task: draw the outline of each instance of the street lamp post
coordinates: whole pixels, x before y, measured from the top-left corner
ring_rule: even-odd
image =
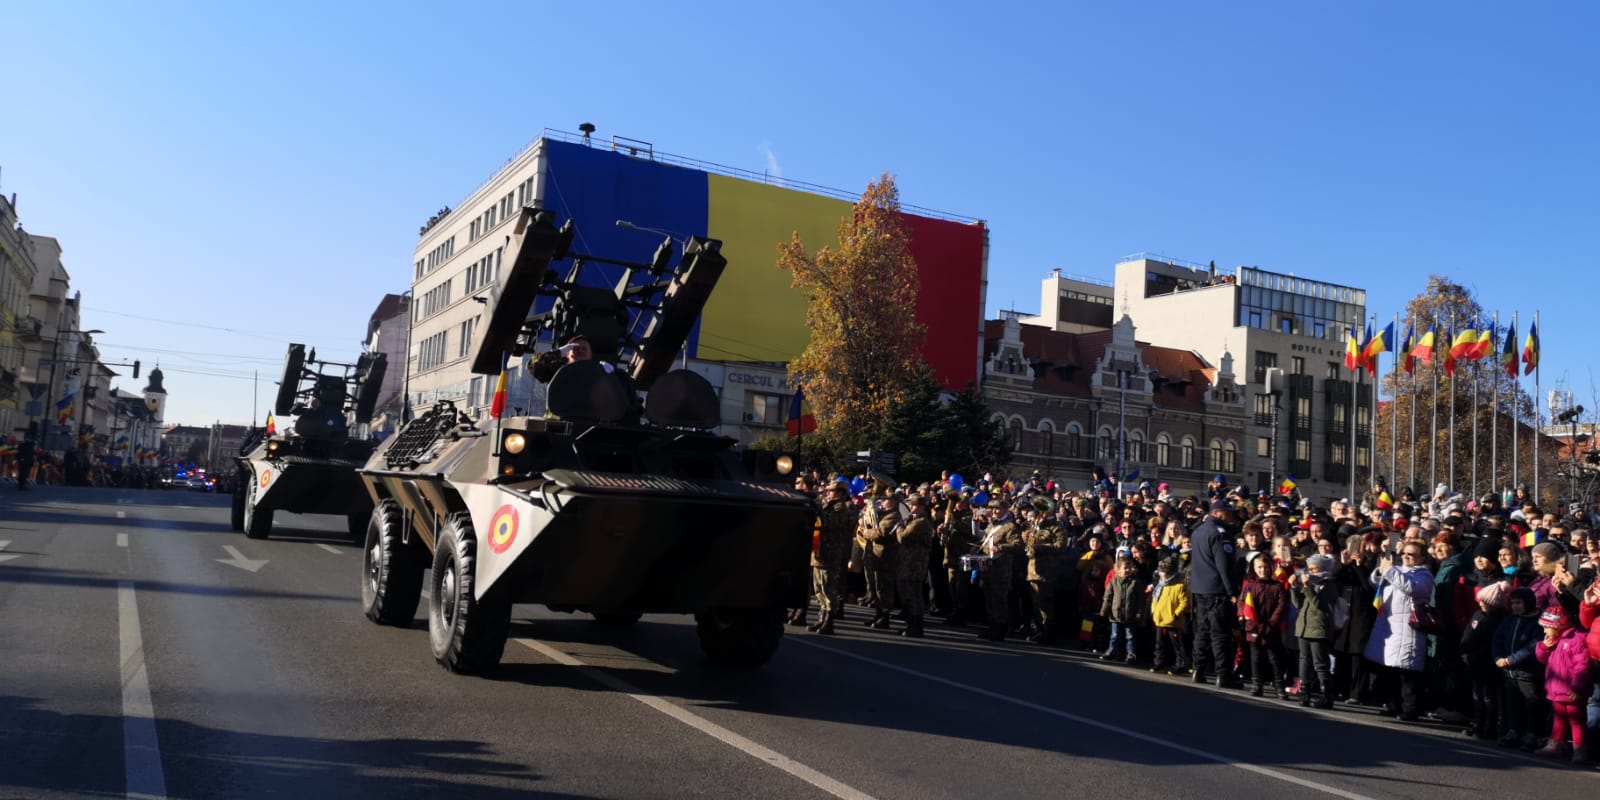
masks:
[[[1269,444],[1269,477],[1267,488],[1269,492],[1275,493],[1277,484],[1276,478],[1279,420],[1279,399],[1282,392],[1281,385],[1283,379],[1281,369],[1273,367],[1265,370],[1264,393],[1272,398]]]

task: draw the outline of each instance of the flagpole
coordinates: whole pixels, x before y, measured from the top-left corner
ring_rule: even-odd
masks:
[[[1500,492],[1498,465],[1498,443],[1499,409],[1500,404],[1498,370],[1494,374],[1494,380],[1491,393],[1491,409],[1492,415],[1491,438],[1490,492],[1496,494]]]
[[[1538,362],[1536,361],[1534,370],[1535,384],[1534,401],[1533,405],[1535,413],[1535,433],[1533,441],[1534,482],[1534,498],[1536,503],[1540,502],[1539,487],[1539,449],[1540,427],[1538,423],[1539,419],[1539,407]],[[1574,435],[1572,444],[1574,460],[1576,464],[1576,449],[1577,439]],[[1539,313],[1536,309],[1532,326],[1536,329],[1539,317]]]
[[[1379,354],[1372,355],[1371,370],[1374,376],[1373,395],[1373,400],[1370,417],[1373,423],[1368,433],[1369,445],[1369,474],[1367,484],[1372,483],[1378,471],[1377,434],[1376,428],[1377,424],[1378,401],[1381,391],[1381,378],[1379,368]],[[1376,314],[1370,316],[1376,337],[1382,337],[1384,332],[1376,327]]]
[[[1430,372],[1432,380],[1432,391],[1429,465],[1430,469],[1430,487],[1438,485],[1438,445],[1439,439],[1437,430],[1438,414],[1439,371],[1443,368],[1438,351],[1439,344],[1436,337],[1433,357],[1430,361]]]
[[[1417,475],[1416,464],[1416,450],[1415,446],[1417,389],[1415,377],[1415,361],[1411,356],[1411,352],[1408,348],[1406,355],[1407,363],[1410,367],[1407,372],[1410,401],[1409,426],[1410,426],[1408,452],[1409,457],[1408,482],[1415,488]],[[1415,329],[1416,321],[1414,316],[1411,322],[1415,337]],[[1419,498],[1426,493],[1418,492]],[[1407,343],[1409,347],[1413,343]]]
[[[1479,395],[1478,378],[1479,370],[1474,370],[1471,377],[1471,387],[1473,395],[1472,428],[1472,491],[1470,497],[1478,498],[1479,452],[1478,448],[1479,438]],[[1495,333],[1498,329],[1498,311],[1494,311],[1494,322],[1490,331]],[[1491,336],[1491,340],[1495,337]]]
[[[1455,471],[1455,434],[1456,430],[1454,374],[1449,374],[1450,409],[1449,413],[1447,451],[1447,479],[1453,490],[1460,488]],[[1454,341],[1452,337],[1451,346],[1453,350]],[[1454,329],[1452,310],[1452,330]]]
[[[1400,359],[1399,349],[1405,347],[1407,343],[1400,343],[1396,350],[1391,371],[1391,462],[1390,477],[1398,482],[1398,469],[1397,465],[1398,451],[1397,445],[1398,419],[1398,390]],[[1396,311],[1394,317],[1394,327],[1398,336],[1400,314]],[[1414,481],[1408,477],[1408,485],[1414,485]]]
[[[1346,461],[1349,468],[1349,497],[1352,502],[1358,502],[1358,496],[1355,491],[1356,485],[1356,410],[1360,380],[1361,363],[1360,359],[1361,353],[1358,348],[1356,355],[1356,362],[1351,366],[1352,372],[1352,392],[1346,420],[1350,431],[1350,445]],[[1354,338],[1355,331],[1352,327],[1351,338]],[[1359,319],[1353,324],[1359,324]]]
[[[1517,401],[1513,392],[1512,412],[1513,411],[1511,431],[1512,439],[1512,464],[1511,485],[1513,492],[1518,483],[1518,448],[1520,413]]]

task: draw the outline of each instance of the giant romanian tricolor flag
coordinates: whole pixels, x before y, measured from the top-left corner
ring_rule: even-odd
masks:
[[[1463,330],[1456,332],[1451,343],[1449,353],[1452,361],[1471,360],[1471,354],[1477,345],[1478,333],[1476,329],[1468,328]]]
[[[809,403],[804,396],[803,386],[797,385],[791,401],[788,415],[786,419],[786,428],[790,436],[799,436],[814,431],[817,425],[814,413]]]
[[[808,345],[807,293],[792,286],[793,275],[777,267],[778,247],[799,235],[808,254],[839,246],[839,222],[852,214],[853,201],[867,186],[839,187],[849,192],[836,197],[784,186],[782,179],[744,179],[716,173],[730,170],[663,156],[644,149],[583,144],[546,137],[538,144],[547,163],[539,194],[543,207],[557,213],[557,224],[574,223],[576,251],[617,258],[647,260],[663,237],[642,228],[669,232],[676,237],[707,236],[720,240],[727,265],[686,342],[687,357],[742,362],[783,362],[793,360]],[[914,316],[927,328],[922,354],[944,387],[960,387],[976,380],[981,347],[982,305],[987,229],[979,220],[946,218],[938,213],[903,205],[901,218],[910,232],[910,251],[917,265],[919,292]],[[583,284],[611,288],[621,278],[623,268],[589,261],[580,277]],[[494,204],[493,199],[480,208],[461,208],[455,213],[471,219]],[[534,312],[546,311],[552,301],[542,297]],[[634,228],[618,227],[617,221],[628,221]]]

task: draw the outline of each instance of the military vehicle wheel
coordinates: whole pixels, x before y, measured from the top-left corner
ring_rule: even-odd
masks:
[[[402,541],[402,511],[393,500],[383,500],[373,509],[365,533],[364,578],[362,588],[362,605],[365,615],[375,623],[405,627],[409,625],[415,616],[420,599],[426,563],[425,552],[416,545],[408,545]]]
[[[491,590],[481,598],[476,597],[474,585],[478,542],[469,515],[459,512],[450,517],[436,544],[429,583],[430,597],[428,608],[430,642],[435,659],[449,671],[461,674],[482,674],[493,670],[500,662],[508,634],[511,605],[504,592]]]
[[[638,612],[612,611],[597,611],[591,613],[595,620],[602,625],[615,626],[627,626],[638,622],[642,618],[642,613]]]
[[[258,508],[258,490],[253,476],[248,491],[248,496],[244,502],[242,526],[246,536],[252,539],[265,539],[269,537],[273,518],[273,510]]]
[[[230,520],[231,526],[234,531],[243,531],[245,527],[245,519],[246,491],[244,479],[240,478],[235,482],[235,486],[232,492]]]
[[[696,613],[697,629],[703,650],[711,662],[718,666],[739,669],[752,669],[766,662],[776,650],[783,634],[785,610],[781,608],[767,609],[717,609]]]

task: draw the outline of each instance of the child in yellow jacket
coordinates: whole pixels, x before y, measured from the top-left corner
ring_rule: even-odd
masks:
[[[1161,560],[1157,568],[1157,579],[1152,589],[1151,606],[1151,619],[1155,628],[1154,663],[1150,672],[1166,672],[1172,675],[1184,675],[1188,673],[1188,647],[1185,642],[1189,607],[1189,596],[1179,559],[1174,555]]]

